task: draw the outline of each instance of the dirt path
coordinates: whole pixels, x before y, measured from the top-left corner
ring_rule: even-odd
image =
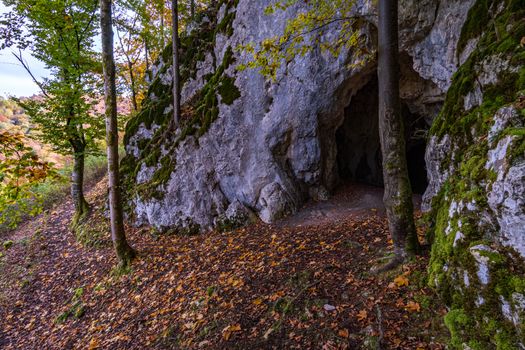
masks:
[[[214,232],[193,236],[159,236],[148,229],[127,228],[129,239],[140,255],[129,271],[114,270],[115,258],[108,240],[93,249],[80,245],[67,227],[71,214],[70,203],[66,202],[47,215],[27,224],[13,234],[18,240],[0,261],[0,349],[337,349],[368,349],[380,342],[384,349],[442,349],[443,327],[441,320],[443,309],[425,283],[427,258],[423,257],[389,274],[378,276],[369,274],[370,267],[380,261],[390,249],[386,223],[380,207],[380,190],[350,186],[327,202],[308,205],[295,216],[276,225],[256,224],[230,232]],[[101,182],[87,196],[97,213],[103,209],[106,192]],[[96,228],[104,218],[95,215],[89,224]],[[345,200],[357,206],[344,208]]]

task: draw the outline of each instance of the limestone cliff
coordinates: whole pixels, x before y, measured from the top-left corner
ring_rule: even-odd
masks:
[[[188,115],[179,130],[172,130],[169,123],[171,113],[169,51],[153,70],[156,75],[143,110],[127,127],[126,142],[127,156],[123,164],[130,183],[135,185],[130,195],[136,223],[148,223],[160,229],[178,228],[205,229],[215,225],[247,219],[253,212],[267,223],[294,212],[307,198],[323,199],[339,180],[337,132],[344,134],[343,122],[351,118],[353,97],[367,84],[373,84],[376,78],[376,62],[372,60],[353,69],[351,63],[357,59],[352,52],[345,52],[338,57],[316,50],[293,61],[280,71],[275,83],[268,81],[255,70],[236,71],[236,65],[247,62],[251,58],[235,50],[238,46],[280,34],[287,19],[292,18],[305,4],[299,4],[287,11],[268,16],[261,9],[271,1],[240,0],[220,2],[217,12],[202,15],[200,27],[183,37],[183,78],[185,82],[182,93]],[[471,1],[446,0],[406,1],[401,5],[402,95],[407,113],[420,120],[430,122],[439,110],[458,62],[455,47]],[[366,169],[371,177],[379,178],[374,152],[364,149],[356,155],[360,160],[350,171]],[[375,48],[376,28],[373,23],[362,28],[362,36],[372,52]],[[376,12],[371,1],[359,1],[355,11],[373,16]],[[377,147],[377,132],[363,128],[364,137]],[[375,123],[375,116],[361,114],[358,124]],[[336,24],[332,30],[341,30]]]

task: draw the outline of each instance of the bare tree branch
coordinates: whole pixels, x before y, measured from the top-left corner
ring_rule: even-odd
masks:
[[[13,56],[18,60],[23,67],[31,77],[33,81],[40,89],[45,96],[49,98],[50,97],[46,91],[42,83],[38,81],[32,72],[27,64],[23,59],[22,54],[22,52],[19,48],[19,52],[18,55],[14,52],[12,52]]]

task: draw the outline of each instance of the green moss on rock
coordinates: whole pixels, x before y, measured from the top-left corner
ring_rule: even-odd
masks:
[[[6,240],[8,241],[4,241],[3,244],[2,243],[4,249],[7,250],[11,248],[13,246],[14,242],[11,240]]]
[[[493,146],[495,140],[488,140],[488,133],[493,123],[493,116],[502,107],[517,104],[525,88],[524,49],[520,44],[521,38],[525,36],[525,8],[523,0],[478,0],[471,9],[457,47],[460,53],[470,39],[480,37],[477,47],[455,74],[442,111],[433,124],[430,134],[439,138],[448,135],[454,145],[453,151],[443,160],[442,169],[453,169],[454,174],[448,178],[433,201],[429,215],[431,226],[429,235],[433,242],[429,270],[429,284],[435,287],[451,309],[444,320],[451,333],[450,347],[454,349],[464,349],[466,345],[472,349],[518,349],[518,342],[525,343],[525,332],[522,325],[515,325],[505,317],[501,308],[504,300],[511,309],[515,307],[513,297],[517,293],[523,294],[525,290],[525,272],[523,259],[510,248],[500,246],[493,239],[499,229],[494,223],[482,219],[491,215],[487,200],[487,194],[496,178],[496,173],[486,167],[489,148]],[[464,99],[478,83],[477,76],[482,62],[493,55],[509,61],[511,67],[518,67],[518,71],[504,71],[499,74],[498,83],[483,87],[483,102],[469,111],[464,110]],[[524,159],[525,145],[518,131],[511,145],[507,159]],[[480,281],[480,263],[475,257],[486,260],[487,280]],[[504,9],[494,20],[488,9],[494,10],[504,4]],[[516,128],[506,128],[499,137],[512,134]],[[479,250],[479,246],[488,248]]]
[[[466,21],[462,29],[459,41],[458,40],[457,49],[458,53],[461,53],[469,40],[479,37],[487,27],[491,20],[491,16],[489,10],[496,1],[494,0],[477,0],[474,4],[469,11]]]
[[[236,16],[236,12],[235,10],[238,4],[239,0],[227,0],[222,2],[222,3],[226,5],[225,10],[225,14],[221,21],[217,26],[217,32],[224,34],[230,37],[233,35],[234,28],[233,27],[233,22]]]
[[[524,80],[519,77],[525,74],[522,67],[517,74],[506,72],[506,76],[499,77],[497,84],[485,88],[483,105],[468,111],[464,111],[464,98],[477,85],[476,76],[477,66],[485,58],[495,55],[507,58],[512,66],[521,67],[525,66],[525,51],[520,43],[525,34],[525,21],[522,20],[525,12],[523,7],[518,11],[511,10],[516,6],[516,1],[504,0],[478,0],[471,8],[458,45],[458,52],[461,52],[461,42],[468,41],[472,36],[477,37],[483,33],[476,48],[467,60],[458,70],[453,77],[453,83],[447,93],[445,104],[439,116],[434,123],[431,130],[432,135],[442,136],[446,134],[456,134],[469,135],[467,127],[483,125],[488,117],[492,116],[494,112],[504,105],[515,101],[519,91],[525,89]],[[502,3],[506,4],[505,11],[494,20],[490,20],[490,24],[486,23],[487,15],[480,15],[478,11],[492,7],[496,8]],[[478,30],[471,29],[472,25]],[[501,28],[496,32],[495,27]],[[471,33],[470,37],[465,33]]]
[[[235,86],[234,79],[226,75],[218,87],[218,91],[221,96],[222,100],[222,102],[228,105],[230,105],[241,95],[239,89]]]
[[[175,150],[187,137],[192,135],[199,137],[206,133],[219,115],[219,101],[230,106],[240,95],[240,91],[235,85],[234,79],[225,72],[235,61],[231,47],[227,48],[221,63],[217,64],[214,53],[215,39],[218,34],[232,35],[238,0],[222,0],[205,12],[197,15],[202,21],[199,28],[189,33],[181,33],[181,80],[183,84],[196,76],[198,62],[204,61],[208,53],[213,57],[214,72],[205,78],[206,82],[202,89],[195,94],[193,98],[184,105],[179,130],[175,131],[172,124],[173,112],[168,112],[172,101],[172,88],[163,84],[161,76],[167,73],[172,61],[172,49],[171,44],[166,47],[161,55],[163,64],[148,91],[148,97],[144,102],[142,110],[127,123],[124,141],[128,145],[141,126],[151,130],[155,125],[156,131],[152,138],[139,140],[136,144],[140,151],[138,160],[132,155],[128,155],[121,161],[121,168],[124,178],[127,202],[131,203],[130,199],[138,195],[144,200],[163,198],[162,186],[167,183],[175,169],[176,161],[174,156]],[[151,180],[140,184],[135,184],[136,176],[143,165],[149,168],[156,168]],[[225,14],[219,24],[216,20],[218,10],[225,5]],[[165,156],[160,154],[164,144]],[[128,213],[133,210],[130,206]]]

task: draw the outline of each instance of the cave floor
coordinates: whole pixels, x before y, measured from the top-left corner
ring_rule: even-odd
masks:
[[[343,222],[351,218],[360,218],[372,215],[385,215],[385,210],[383,202],[383,188],[355,182],[345,182],[335,190],[334,194],[327,201],[311,201],[307,203],[295,214],[276,223],[277,227],[302,227],[322,225],[328,225]],[[420,209],[422,195],[413,195],[413,202],[416,212]]]
[[[381,189],[358,186],[343,187],[329,202],[307,204],[304,210],[288,221],[272,225],[257,223],[229,232],[212,232],[194,236],[159,235],[152,229],[127,227],[128,239],[139,254],[129,271],[114,269],[116,260],[110,243],[103,212],[107,192],[104,180],[89,191],[88,200],[93,204],[94,215],[88,224],[104,238],[91,248],[80,245],[67,227],[72,213],[70,200],[60,204],[47,213],[28,222],[1,239],[15,241],[0,259],[0,349],[361,349],[404,349],[444,349],[448,334],[442,320],[445,310],[432,290],[427,287],[426,274],[428,256],[421,256],[396,270],[380,275],[370,274],[370,268],[380,263],[391,250],[386,221],[381,209]]]

